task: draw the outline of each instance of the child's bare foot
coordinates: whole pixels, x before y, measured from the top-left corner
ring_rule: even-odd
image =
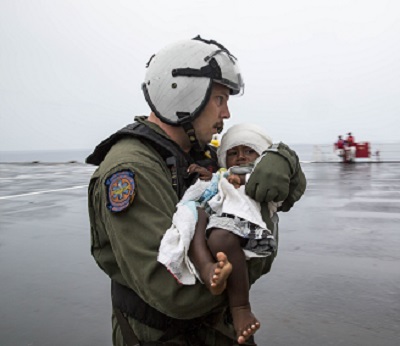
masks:
[[[216,256],[217,262],[209,266],[206,272],[204,277],[203,275],[203,280],[210,291],[214,295],[218,295],[222,293],[225,289],[227,284],[227,280],[229,276],[232,271],[232,266],[227,257],[225,253],[219,251]]]
[[[211,287],[210,289],[212,294],[217,295],[222,293],[225,289],[227,284],[227,280],[232,271],[232,266],[227,257],[225,253],[219,251],[216,255],[217,262],[214,271],[213,275],[211,277]]]
[[[256,318],[251,311],[250,305],[245,305],[247,306],[230,307],[233,320],[234,327],[236,331],[238,339],[237,340],[239,344],[244,344],[249,338],[252,335],[260,328],[260,323]]]

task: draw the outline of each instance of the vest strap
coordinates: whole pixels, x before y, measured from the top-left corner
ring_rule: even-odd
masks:
[[[121,330],[121,333],[125,342],[126,346],[140,346],[140,343],[137,337],[126,318],[123,316],[122,312],[118,309],[114,308],[113,310],[116,317]]]
[[[164,331],[166,331],[172,328],[181,331],[197,328],[205,322],[213,322],[218,314],[214,314],[203,317],[191,319],[178,319],[170,317],[152,307],[140,298],[135,291],[121,284],[112,279],[111,283],[112,305],[114,309],[117,309],[144,324],[152,328]]]

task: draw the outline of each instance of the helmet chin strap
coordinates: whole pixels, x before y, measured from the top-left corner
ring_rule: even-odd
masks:
[[[187,120],[187,122],[180,123],[188,137],[191,144],[191,151],[193,155],[195,160],[203,158],[205,153],[204,149],[200,144],[196,136],[194,128],[191,122]]]

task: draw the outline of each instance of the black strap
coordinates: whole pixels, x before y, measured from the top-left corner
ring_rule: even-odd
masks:
[[[183,335],[186,338],[189,345],[200,345],[196,331],[202,327],[215,329],[215,330],[229,339],[233,340],[233,346],[238,344],[234,342],[234,336],[222,329],[215,327],[222,318],[228,318],[223,311],[216,312],[206,316],[187,320],[176,319],[168,316],[151,307],[145,302],[131,289],[112,280],[112,304],[115,311],[119,311],[122,317],[122,323],[115,314],[120,325],[122,335],[128,346],[135,345],[147,346],[168,345],[168,341],[179,335]],[[148,342],[144,342],[137,344],[128,344],[132,338],[131,334],[134,333],[127,320],[121,312],[123,312],[134,319],[152,328],[165,331],[158,341]],[[244,345],[255,345],[252,337]],[[128,324],[127,328],[122,324]],[[132,331],[124,331],[129,328]]]
[[[169,333],[165,333],[158,341],[140,342],[137,337],[129,323],[127,319],[119,309],[114,308],[113,310],[118,322],[124,342],[125,346],[160,346],[167,345],[163,342],[169,340],[167,337],[173,334]]]
[[[92,154],[87,157],[86,163],[98,165],[102,162],[113,145],[121,139],[127,136],[133,136],[149,142],[152,147],[156,149],[166,162],[166,163],[172,174],[172,185],[180,200],[186,190],[193,182],[194,177],[190,177],[187,172],[187,167],[195,161],[187,154],[174,142],[157,133],[149,127],[139,122],[135,122],[135,123],[128,125],[100,143],[95,149]]]
[[[198,328],[205,323],[212,324],[220,317],[221,312],[216,312],[206,316],[190,319],[178,319],[170,317],[152,307],[142,300],[136,292],[128,287],[120,284],[114,280],[111,281],[112,304],[114,309],[117,309],[128,315],[138,321],[152,328],[164,331],[171,329],[176,329],[181,333],[186,330],[190,330]]]
[[[192,39],[195,40],[201,41],[208,44],[213,44],[217,46],[222,50],[226,52],[229,56],[231,56],[236,59],[228,50],[228,49],[223,46],[223,45],[216,41],[211,39],[212,40],[207,40],[200,37],[200,35],[198,35]]]
[[[222,74],[221,69],[218,64],[215,58],[210,58],[208,64],[204,66],[203,65],[200,69],[188,68],[190,67],[184,68],[176,68],[172,70],[172,76],[175,77],[179,76],[194,77],[206,77],[217,80],[221,80],[222,78]]]
[[[236,215],[226,213],[222,213],[221,216],[221,217],[225,217],[235,219],[236,217]]]
[[[200,145],[196,135],[195,132],[193,125],[190,121],[186,121],[181,124],[189,139],[192,146],[192,151],[195,155],[196,159],[198,158],[196,157],[204,157],[204,150]]]
[[[131,289],[113,280],[111,282],[112,303],[113,307],[118,309],[144,324],[152,328],[160,330],[167,330],[175,321],[170,317],[153,308],[141,299],[136,292]]]
[[[115,308],[114,309],[114,313],[117,319],[118,323],[120,327],[124,342],[125,342],[126,346],[140,346],[140,343],[129,323],[125,317],[119,309]]]
[[[90,155],[86,159],[86,163],[97,165],[101,163],[113,145],[125,136],[133,136],[149,140],[156,148],[164,158],[172,155],[179,156],[182,160],[190,162],[192,161],[189,155],[185,154],[179,146],[178,144],[162,136],[147,126],[139,122],[130,124],[118,131],[100,143]]]

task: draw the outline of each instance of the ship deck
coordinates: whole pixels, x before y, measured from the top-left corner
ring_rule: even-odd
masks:
[[[250,292],[253,310],[263,326],[256,334],[257,344],[278,346],[297,345],[317,346],[326,345],[395,346],[400,338],[400,234],[398,230],[400,218],[400,163],[370,163],[348,165],[333,163],[302,163],[308,182],[307,192],[289,213],[280,213],[280,241],[279,254],[270,273],[255,283]],[[91,257],[86,190],[87,183],[94,168],[83,164],[0,164],[0,342],[1,346],[32,345],[50,346],[89,345],[111,345],[110,303],[109,280],[98,268]]]

